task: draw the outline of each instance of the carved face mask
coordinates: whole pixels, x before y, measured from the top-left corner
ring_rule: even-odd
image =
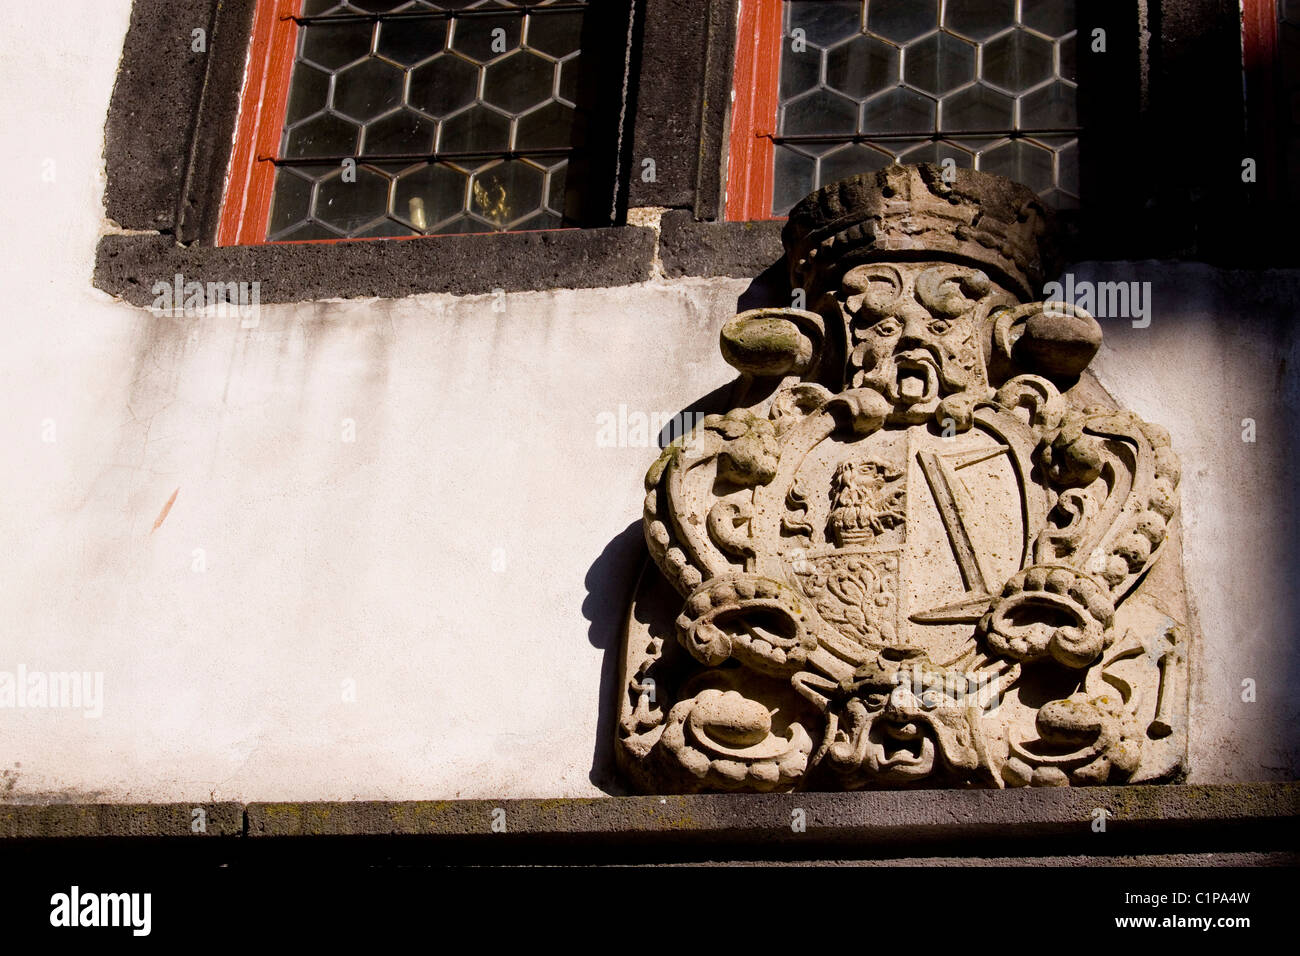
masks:
[[[951,686],[949,681],[965,679],[929,668],[923,651],[898,645],[884,650],[860,669],[848,686],[854,694],[843,715],[841,739],[830,749],[830,762],[840,773],[852,776],[864,773],[875,782],[909,783],[946,770],[974,770],[981,761],[973,744],[972,707],[986,705],[977,688]]]
[[[951,263],[873,263],[856,266],[844,274],[837,298],[850,333],[847,377],[851,387],[875,389],[893,405],[893,420],[913,424],[954,415],[959,417],[974,403],[986,397],[988,387],[975,313],[983,298],[999,291],[983,272]],[[964,401],[947,401],[951,396],[961,396]]]

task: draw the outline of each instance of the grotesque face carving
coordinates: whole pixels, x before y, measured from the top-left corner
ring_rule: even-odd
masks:
[[[847,718],[829,752],[831,764],[850,778],[865,771],[870,779],[899,784],[921,780],[936,773],[970,771],[979,766],[979,755],[973,743],[973,714],[997,702],[991,686],[971,685],[966,676],[932,668],[923,650],[896,644],[880,651],[841,686],[852,696],[845,712]]]
[[[851,387],[877,390],[893,406],[892,420],[910,424],[953,417],[960,429],[975,403],[988,397],[988,386],[984,360],[979,343],[977,312],[982,300],[1001,292],[982,271],[948,263],[871,263],[853,267],[843,276],[837,298],[849,331],[847,378]]]

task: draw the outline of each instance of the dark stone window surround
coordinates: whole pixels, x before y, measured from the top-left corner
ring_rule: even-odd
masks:
[[[328,297],[393,297],[436,292],[456,294],[623,285],[652,279],[656,252],[667,276],[761,276],[779,284],[780,222],[722,223],[722,193],[737,0],[627,0],[635,11],[619,208],[665,208],[658,237],[651,228],[625,225],[528,233],[216,248],[214,242],[255,0],[136,0],[106,127],[106,215],[125,231],[102,238],[93,279],[98,287],[139,306],[152,304],[152,283],[179,273],[198,279],[243,277],[260,281],[264,304]],[[1228,265],[1286,265],[1298,255],[1289,244],[1265,241],[1261,223],[1280,215],[1240,183],[1240,158],[1252,153],[1243,137],[1239,14],[1235,0],[1110,0],[1089,7],[1107,28],[1108,54],[1081,83],[1083,120],[1098,141],[1117,145],[1084,158],[1085,218],[1078,224],[1077,259],[1193,258]],[[208,53],[190,53],[191,30],[207,29]],[[655,159],[655,181],[640,178],[644,158]]]
[[[397,297],[422,293],[477,294],[501,288],[507,291],[616,286],[648,280],[654,275],[655,230],[640,226],[331,243],[215,247],[214,242],[256,0],[136,0],[106,124],[106,216],[124,231],[102,237],[97,252],[94,281],[97,287],[141,307],[153,303],[152,284],[180,273],[198,280],[238,277],[260,281],[262,303],[291,302],[330,297]],[[735,0],[623,0],[635,11],[628,94],[625,106],[619,222],[629,206],[684,208],[707,219],[718,216],[726,108],[729,98]],[[207,30],[208,53],[191,53],[191,33],[196,27]],[[655,181],[641,181],[640,158],[655,159]],[[780,224],[765,224],[774,238]]]

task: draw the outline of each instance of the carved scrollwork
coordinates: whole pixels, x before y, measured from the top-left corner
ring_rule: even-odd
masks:
[[[1029,417],[1029,424],[1038,433],[1056,428],[1065,414],[1066,407],[1056,387],[1045,377],[1034,375],[1020,375],[1006,382],[995,394],[994,404],[1011,411],[1025,409]]]
[[[1119,599],[1149,567],[1166,536],[1176,511],[1180,466],[1165,430],[1144,422],[1132,414],[1099,407],[1091,407],[1065,415],[1058,429],[1045,435],[1038,454],[1046,478],[1061,491],[1050,525],[1041,535],[1036,554],[1039,561],[1065,561],[1077,567],[1086,568],[1104,581],[1113,599]]]
[[[1068,668],[1086,668],[1113,640],[1114,609],[1105,584],[1067,565],[1034,565],[1011,578],[979,625],[981,635],[995,653],[1023,662],[1035,661],[1049,656]]]
[[[791,723],[782,735],[774,731],[772,716],[766,705],[735,690],[707,689],[675,705],[669,715],[658,750],[669,767],[681,770],[682,789],[746,789],[760,791],[789,788],[805,773],[814,741],[799,723]]]
[[[725,360],[744,374],[759,377],[781,377],[789,375],[805,378],[815,374],[824,349],[825,331],[823,318],[815,313],[789,308],[763,308],[740,313],[725,324],[720,334],[720,349]]]
[[[677,622],[679,640],[692,656],[707,666],[716,666],[733,657],[759,673],[788,677],[802,668],[817,645],[813,618],[798,592],[782,582],[758,576],[740,574],[709,580],[690,596]]]
[[[742,491],[772,481],[779,452],[774,423],[745,409],[735,409],[725,415],[711,415],[695,430],[669,445],[647,472],[644,524],[648,550],[667,578],[684,594],[699,586],[704,579],[733,569],[733,559],[747,554],[743,536],[737,533],[735,521],[746,514],[747,502],[742,498],[721,507],[710,486],[720,481]],[[695,474],[703,474],[704,492],[687,487]]]
[[[1012,786],[1059,786],[1088,783],[1097,784],[1123,780],[1135,770],[1141,759],[1141,744],[1130,732],[1121,700],[1113,692],[1093,697],[1080,693],[1044,704],[1038,711],[1035,722],[1038,737],[1027,744],[1012,740],[1010,746],[1011,753],[1003,768],[1004,779]]]

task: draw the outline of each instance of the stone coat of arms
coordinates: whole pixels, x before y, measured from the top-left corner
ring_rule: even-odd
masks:
[[[1119,408],[1086,370],[1102,341],[1098,322],[1070,304],[1032,301],[1053,258],[1047,214],[1031,190],[975,171],[895,166],[826,186],[794,207],[782,235],[793,286],[804,293],[808,310],[777,308],[740,313],[721,330],[722,355],[740,372],[736,405],[667,447],[647,473],[644,530],[651,557],[634,595],[622,656],[615,746],[619,766],[633,787],[650,792],[946,787],[1060,786],[1177,780],[1186,763],[1187,629],[1177,529],[1179,466],[1165,431]]]

